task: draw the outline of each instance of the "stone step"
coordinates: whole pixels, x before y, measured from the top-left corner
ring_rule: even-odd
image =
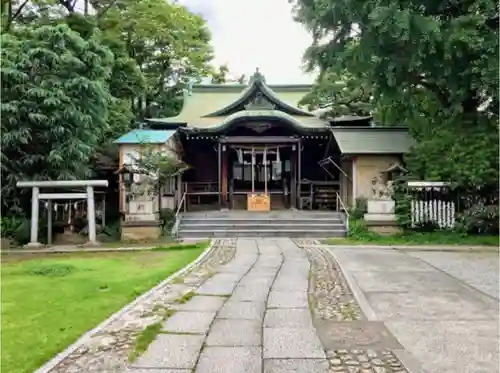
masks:
[[[294,212],[290,211],[276,212],[247,212],[243,211],[227,212],[194,212],[182,213],[182,218],[191,220],[192,219],[263,219],[267,220],[272,219],[288,219],[292,220],[309,219],[342,219],[345,214],[338,212]]]
[[[181,224],[190,224],[188,225],[196,224],[225,225],[236,225],[248,223],[253,224],[294,224],[299,225],[303,224],[307,225],[312,224],[343,225],[344,223],[342,219],[334,219],[336,218],[328,219],[286,219],[282,218],[272,219],[233,219],[235,218],[227,219],[214,219],[210,218],[204,219],[191,219],[181,218]]]
[[[267,230],[269,229],[247,230],[229,231],[225,229],[208,231],[209,230],[199,230],[183,229],[179,231],[179,238],[199,238],[222,237],[283,237],[312,238],[345,237],[345,230],[338,230],[328,229],[312,231],[308,230],[294,229]]]
[[[344,230],[344,225],[340,223],[335,224],[329,223],[328,224],[311,222],[307,223],[278,223],[274,222],[270,223],[266,222],[255,222],[225,223],[221,222],[217,224],[211,222],[196,224],[185,222],[181,222],[180,226],[180,230],[186,229],[193,230],[222,230],[224,229],[229,231],[250,230],[270,230],[295,229],[307,231],[308,230],[326,230],[330,229],[339,230]]]

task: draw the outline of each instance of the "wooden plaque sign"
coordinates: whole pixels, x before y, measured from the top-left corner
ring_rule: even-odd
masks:
[[[249,193],[247,196],[247,210],[250,211],[270,211],[270,196],[266,194],[255,194]]]

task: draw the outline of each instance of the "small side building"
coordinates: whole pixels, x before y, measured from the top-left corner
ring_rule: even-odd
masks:
[[[162,208],[175,209],[177,196],[181,182],[180,176],[174,177],[167,183],[160,188],[147,190],[138,187],[146,176],[139,173],[136,167],[137,161],[146,150],[150,150],[163,152],[175,159],[179,158],[180,146],[175,125],[173,128],[157,130],[145,129],[134,129],[113,142],[119,146],[119,170],[118,168],[120,191],[119,204],[124,220],[122,227],[122,237],[127,239],[138,240],[146,238],[157,237],[161,233],[158,224],[158,209]]]

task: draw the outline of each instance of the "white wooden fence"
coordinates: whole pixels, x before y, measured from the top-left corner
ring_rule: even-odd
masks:
[[[449,229],[454,227],[456,215],[456,202],[447,198],[445,193],[448,188],[448,184],[441,182],[426,182],[414,181],[408,183],[408,189],[416,191],[414,198],[411,202],[411,217],[412,227],[428,222],[432,222],[442,229]]]
[[[454,227],[455,223],[455,202],[450,201],[434,200],[436,199],[424,201],[418,200],[411,201],[411,214],[412,228],[418,225],[429,221],[433,222],[442,229],[449,229]]]

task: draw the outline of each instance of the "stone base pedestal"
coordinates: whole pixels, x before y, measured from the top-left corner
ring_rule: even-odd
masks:
[[[101,243],[97,241],[93,242],[89,241],[81,245],[81,247],[86,248],[91,248],[100,247],[101,245]]]
[[[366,225],[369,230],[373,232],[377,233],[381,235],[391,235],[396,234],[401,232],[401,229],[398,224],[396,220],[390,220],[365,220]]]
[[[33,243],[31,242],[23,246],[24,248],[29,249],[40,249],[45,247],[45,245],[41,243],[37,242]]]
[[[140,241],[141,240],[154,240],[158,239],[161,235],[161,228],[157,221],[134,221],[132,222],[126,222],[122,223],[122,234],[121,236],[122,240]]]
[[[401,232],[397,222],[397,218],[394,213],[395,203],[393,200],[369,200],[367,203],[367,212],[364,216],[364,219],[368,228],[372,231],[384,235],[389,235]]]

